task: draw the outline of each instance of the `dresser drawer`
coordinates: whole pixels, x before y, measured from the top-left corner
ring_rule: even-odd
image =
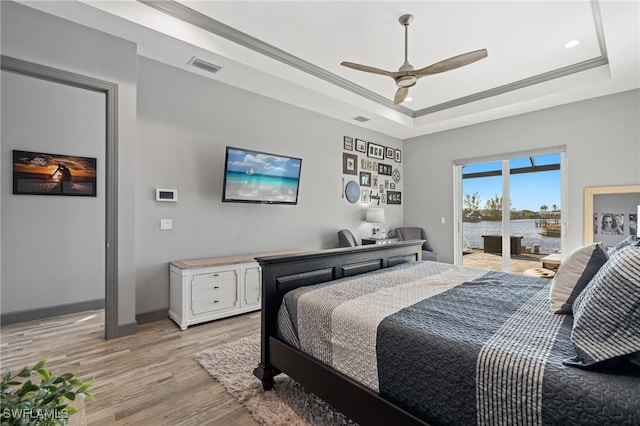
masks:
[[[196,315],[208,312],[233,308],[237,306],[238,296],[237,274],[235,270],[229,271],[194,275],[191,287],[191,309],[193,314]]]
[[[206,282],[219,282],[233,280],[237,280],[237,272],[234,268],[230,270],[227,270],[212,272],[194,274],[193,278],[193,282],[199,282],[197,283]]]

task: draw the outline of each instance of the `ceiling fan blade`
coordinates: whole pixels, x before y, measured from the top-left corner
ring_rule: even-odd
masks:
[[[407,96],[408,94],[409,89],[405,87],[398,89],[394,97],[394,104],[397,105],[403,102]]]
[[[389,76],[389,77],[396,78],[397,72],[392,72],[373,67],[344,61],[340,65],[350,68],[361,71],[372,73]]]
[[[449,58],[426,67],[415,71],[413,73],[417,78],[448,71],[467,65],[487,57],[487,49],[482,49],[480,50],[474,51]]]

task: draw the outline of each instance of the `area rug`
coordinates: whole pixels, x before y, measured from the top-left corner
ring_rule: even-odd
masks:
[[[232,397],[245,406],[257,423],[265,425],[306,425],[319,426],[356,425],[314,394],[307,391],[288,376],[281,374],[275,378],[275,385],[271,391],[265,392],[260,382],[252,373],[253,369],[257,366],[260,358],[260,337],[258,333],[196,354],[195,358],[213,378],[221,382]]]

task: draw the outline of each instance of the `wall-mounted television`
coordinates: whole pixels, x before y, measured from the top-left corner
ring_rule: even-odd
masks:
[[[273,204],[297,204],[302,159],[292,157],[233,147],[226,147],[224,179],[222,197],[222,202],[235,202]]]

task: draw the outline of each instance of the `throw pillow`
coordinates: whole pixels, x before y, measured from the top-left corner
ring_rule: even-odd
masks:
[[[551,284],[550,297],[551,308],[552,312],[558,314],[571,313],[573,303],[578,296],[609,258],[605,249],[601,243],[595,243],[580,247],[569,254],[565,260],[561,263]]]
[[[609,256],[626,247],[632,245],[636,245],[640,244],[640,239],[637,237],[639,236],[631,235],[625,239],[621,241],[613,247],[609,248],[608,252]]]
[[[640,351],[640,279],[640,246],[628,246],[615,253],[596,275],[576,300],[573,306],[574,321],[571,338],[577,356],[570,360],[566,360],[564,364],[586,367],[609,363],[628,358]]]

